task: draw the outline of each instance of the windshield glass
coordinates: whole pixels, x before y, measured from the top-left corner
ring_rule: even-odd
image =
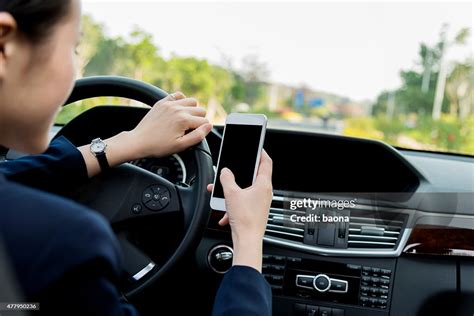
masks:
[[[235,2],[91,1],[84,0],[83,39],[79,48],[80,76],[121,75],[149,82],[171,92],[178,90],[195,97],[208,109],[208,117],[214,124],[222,124],[228,112],[257,112],[266,114],[269,119],[269,127],[339,134],[381,140],[401,148],[459,153],[474,155],[474,128],[472,34],[472,2],[466,2],[303,2]],[[112,103],[110,99],[94,99],[64,109],[57,118],[57,123],[65,123],[81,111],[97,104]]]

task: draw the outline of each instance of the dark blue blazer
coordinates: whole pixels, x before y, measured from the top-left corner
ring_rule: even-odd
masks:
[[[60,138],[52,142],[48,150],[43,154],[0,163],[0,235],[23,292],[27,300],[40,302],[41,315],[139,315],[134,307],[122,300],[116,286],[121,275],[121,255],[119,246],[108,222],[99,214],[58,195],[72,190],[87,179],[87,170],[81,154],[66,138]],[[253,268],[242,266],[234,266],[224,277],[215,299],[213,315],[243,316],[248,315],[271,315],[271,289],[261,274]]]

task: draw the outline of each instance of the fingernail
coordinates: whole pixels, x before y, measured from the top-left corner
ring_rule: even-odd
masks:
[[[221,174],[225,172],[229,172],[230,170],[226,167],[225,167],[221,170]]]

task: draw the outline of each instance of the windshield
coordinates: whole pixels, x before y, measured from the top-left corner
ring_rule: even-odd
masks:
[[[197,97],[208,110],[208,117],[214,124],[222,124],[229,112],[255,112],[267,114],[269,127],[339,134],[381,140],[401,148],[459,153],[474,155],[474,128],[472,36],[472,2],[398,2],[392,3],[360,2],[238,2],[88,1],[83,2],[83,39],[79,49],[81,76],[102,75],[121,75],[149,82],[168,91],[182,90],[186,95]],[[105,100],[86,100],[62,111],[57,119],[57,123],[65,123],[79,112]]]

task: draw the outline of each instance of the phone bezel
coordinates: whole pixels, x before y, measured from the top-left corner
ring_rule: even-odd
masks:
[[[244,125],[251,125],[262,126],[259,145],[257,154],[256,165],[255,163],[253,178],[252,183],[255,182],[264,142],[266,132],[267,118],[264,114],[250,114],[232,113],[227,116],[225,124],[221,143],[219,151],[219,154],[216,172],[214,179],[214,186],[212,192],[210,201],[210,205],[212,209],[222,211],[226,211],[225,204],[225,198],[214,197],[214,189],[216,181],[218,176],[217,171],[219,168],[221,153],[225,137],[225,133],[227,124]]]

